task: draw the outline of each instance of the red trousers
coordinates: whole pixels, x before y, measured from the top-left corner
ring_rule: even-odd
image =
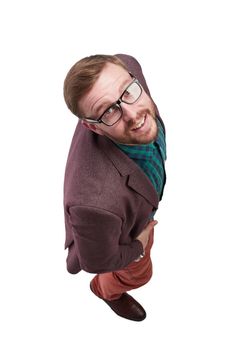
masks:
[[[145,255],[142,259],[137,262],[133,262],[123,269],[117,271],[104,273],[96,275],[91,282],[93,290],[98,297],[108,300],[114,300],[119,298],[123,293],[128,291],[132,289],[135,289],[147,283],[150,279],[152,275],[152,264],[150,254],[151,248],[153,244],[154,229],[150,235],[148,243],[145,250]]]

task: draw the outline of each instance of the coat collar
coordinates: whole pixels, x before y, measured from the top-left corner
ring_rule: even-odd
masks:
[[[106,137],[97,135],[98,137],[98,145],[100,149],[104,152],[107,157],[113,164],[116,169],[117,169],[121,176],[128,177],[127,181],[127,185],[142,196],[148,201],[157,209],[159,201],[157,192],[149,179],[138,165],[118,148],[111,140]]]

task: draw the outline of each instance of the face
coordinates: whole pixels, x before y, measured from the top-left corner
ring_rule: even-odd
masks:
[[[143,90],[139,99],[133,104],[120,103],[123,113],[121,118],[114,126],[108,126],[101,123],[99,124],[92,124],[83,120],[82,122],[85,126],[94,132],[107,137],[117,143],[132,145],[141,144],[147,144],[156,139],[157,133],[157,126],[153,103],[149,96]],[[81,110],[83,110],[86,116],[93,119],[97,119],[107,108],[117,101],[123,92],[132,81],[133,79],[125,69],[120,66],[110,63],[108,63],[102,71],[99,77],[90,91],[78,101],[78,105]]]

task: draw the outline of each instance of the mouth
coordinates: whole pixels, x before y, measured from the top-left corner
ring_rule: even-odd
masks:
[[[134,128],[131,129],[131,130],[136,132],[137,131],[143,128],[145,124],[146,119],[146,115],[137,123],[139,124],[136,124]]]

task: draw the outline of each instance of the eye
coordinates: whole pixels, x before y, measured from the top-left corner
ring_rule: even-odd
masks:
[[[105,111],[104,116],[109,116],[113,114],[115,112],[116,108],[115,106],[112,106],[110,107]]]
[[[132,95],[131,88],[130,86],[127,90],[126,89],[122,97],[125,101],[126,100],[131,99]]]
[[[112,125],[116,122],[118,121],[121,116],[121,111],[119,106],[117,105],[112,105],[112,106],[108,108],[105,112],[102,117],[102,121],[108,125]]]
[[[129,90],[131,89],[127,89],[124,93],[124,97],[126,97],[130,95],[131,93]]]
[[[103,115],[103,119],[105,120],[106,118],[107,120],[115,117],[115,115],[118,115],[119,111],[119,107],[117,105],[113,105],[107,109]]]

